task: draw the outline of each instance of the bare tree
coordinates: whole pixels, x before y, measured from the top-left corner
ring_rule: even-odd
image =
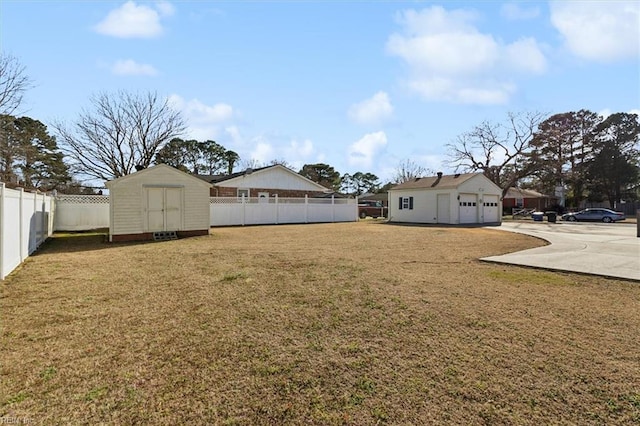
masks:
[[[458,171],[470,172],[481,171],[498,186],[502,188],[504,197],[509,188],[525,177],[531,176],[536,170],[539,164],[531,144],[539,125],[545,118],[544,114],[537,112],[531,113],[509,113],[505,123],[495,123],[486,121],[477,126],[470,131],[459,136],[455,142],[447,145],[449,159],[447,163]]]
[[[32,80],[27,76],[25,66],[20,63],[17,58],[10,55],[0,54],[0,114],[12,115],[18,109],[22,102],[24,93],[26,90],[32,87]]]
[[[400,184],[409,181],[418,177],[423,177],[428,174],[435,174],[432,170],[419,165],[409,159],[406,159],[399,163],[396,167],[394,172],[393,181],[396,184]]]
[[[265,167],[265,163],[262,162],[254,158],[250,158],[252,159],[246,159],[241,161],[240,163],[240,167],[244,169],[256,169],[260,168]]]
[[[154,92],[142,94],[121,91],[114,94],[102,93],[92,96],[90,100],[92,109],[84,110],[70,128],[62,122],[54,123],[53,127],[58,134],[60,145],[70,162],[73,169],[76,173],[92,178],[109,180],[130,174],[140,167],[145,168],[151,164],[156,154],[166,142],[181,135],[187,129],[180,113],[172,108],[166,99],[162,99]]]

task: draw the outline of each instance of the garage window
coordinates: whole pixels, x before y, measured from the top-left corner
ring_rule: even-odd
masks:
[[[399,197],[399,208],[400,210],[405,209],[413,209],[413,197]]]

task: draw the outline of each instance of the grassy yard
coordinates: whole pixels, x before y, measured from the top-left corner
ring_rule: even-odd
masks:
[[[371,220],[358,223],[278,226],[213,229],[210,236],[158,243],[106,244],[100,235],[58,235],[1,284],[1,346],[0,419],[27,420],[32,424],[205,424],[209,425],[302,424],[628,424],[640,422],[640,287],[637,283],[478,262],[477,258],[542,245],[541,240],[491,229],[395,226]]]

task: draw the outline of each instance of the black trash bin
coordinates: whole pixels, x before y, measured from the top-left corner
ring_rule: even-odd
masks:
[[[555,223],[557,219],[557,212],[553,211],[549,211],[545,213],[547,217],[548,222]]]

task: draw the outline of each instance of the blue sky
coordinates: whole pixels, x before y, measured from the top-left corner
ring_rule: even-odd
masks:
[[[0,46],[2,51],[17,57],[26,67],[36,86],[28,92],[22,113],[48,124],[54,120],[73,121],[81,110],[88,107],[90,95],[100,92],[151,90],[167,97],[181,110],[189,126],[187,138],[211,139],[239,153],[243,160],[284,160],[297,169],[306,163],[327,162],[341,173],[372,172],[387,181],[399,163],[407,159],[427,168],[448,172],[445,145],[484,120],[503,121],[508,112],[538,111],[551,114],[585,108],[605,115],[612,112],[640,112],[640,1],[497,2],[367,1],[56,1],[0,0]]]

